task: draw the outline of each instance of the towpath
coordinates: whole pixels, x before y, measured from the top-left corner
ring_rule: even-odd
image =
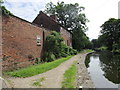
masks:
[[[61,88],[61,83],[63,79],[64,72],[72,65],[74,61],[80,60],[84,59],[84,55],[86,54],[83,53],[81,54],[79,54],[74,56],[68,60],[64,62],[60,65],[57,67],[53,69],[48,71],[41,74],[36,75],[31,77],[23,78],[16,78],[12,77],[6,78],[7,80],[8,87],[17,88]],[[33,82],[39,80],[40,78],[44,78],[45,79],[41,82],[41,86],[33,86]]]

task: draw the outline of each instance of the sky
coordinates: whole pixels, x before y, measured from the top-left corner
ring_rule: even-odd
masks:
[[[86,33],[86,35],[91,39],[89,40],[96,39],[97,39],[100,34],[100,30],[101,30],[100,26],[106,21],[110,19],[108,18],[116,18],[117,20],[118,16],[118,3],[120,0],[5,0],[5,3],[4,4],[9,11],[10,11],[15,15],[19,17],[28,21],[32,22],[41,10],[43,11],[45,9],[45,5],[51,1],[52,2],[55,4],[59,1],[63,1],[68,4],[71,3],[79,3],[79,5],[85,7],[85,8],[84,12],[86,16],[90,21],[88,24],[87,22],[88,30]]]

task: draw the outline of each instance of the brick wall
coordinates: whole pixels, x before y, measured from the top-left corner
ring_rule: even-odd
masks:
[[[64,39],[66,45],[72,47],[72,37],[70,33],[68,31],[61,27],[60,32],[61,35]]]
[[[34,61],[31,61],[35,58],[37,58],[41,56],[43,49],[43,31],[45,35],[44,36],[44,40],[45,38],[50,32],[49,32],[43,28],[38,27],[28,22],[14,16],[8,16],[10,17],[3,16],[2,25],[3,26],[2,31],[2,36],[3,44],[2,42],[3,56],[3,70],[12,70],[16,68],[18,68],[25,67],[34,63]],[[37,46],[37,35],[39,35],[41,39],[41,45],[39,46]]]
[[[2,69],[2,16],[0,14],[0,76],[2,76],[2,71],[1,73]]]
[[[2,21],[2,52],[3,60],[2,64],[3,68],[1,69],[6,70],[13,70],[19,68],[26,67],[30,65],[35,63],[35,60],[33,59],[41,57],[44,51],[43,44],[45,40],[46,36],[50,34],[50,30],[44,28],[39,26],[38,24],[38,26],[33,23],[31,23],[15,16],[8,16],[10,17],[3,16]],[[59,26],[58,29],[57,29],[55,25],[55,27],[61,35],[64,39],[66,44],[67,45],[71,47],[72,45],[72,38],[70,33],[63,28]],[[40,37],[40,41],[41,45],[38,46],[37,39],[37,37]],[[43,22],[49,24],[51,23],[45,22]]]
[[[57,23],[57,17],[55,17],[55,15],[48,16],[44,13],[41,11],[38,15],[33,22],[34,23],[45,28],[46,28],[50,30],[54,30],[58,32],[60,32],[61,36],[63,37],[66,45],[72,47],[72,37],[70,33],[71,32],[69,32],[62,27]]]

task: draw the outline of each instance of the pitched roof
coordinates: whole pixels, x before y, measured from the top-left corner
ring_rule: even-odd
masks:
[[[55,30],[59,32],[60,31],[60,27],[64,28],[65,30],[71,33],[69,30],[65,29],[62,25],[57,22],[51,17],[41,11],[40,12],[37,17],[33,20],[33,24],[34,23],[44,27],[45,28],[49,29],[50,30]]]

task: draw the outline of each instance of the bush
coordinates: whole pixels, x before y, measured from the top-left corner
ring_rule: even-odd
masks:
[[[97,50],[101,50],[102,51],[107,50],[107,47],[106,46],[102,46],[99,48],[97,48]]]
[[[69,47],[69,51],[70,55],[76,55],[78,53],[77,50],[70,48]]]
[[[69,55],[67,53],[63,52],[61,52],[61,57],[67,57]]]
[[[73,49],[72,50],[72,55],[76,55],[78,53],[77,50]]]
[[[43,56],[43,60],[46,62],[54,61],[56,59],[54,54],[49,52],[45,52]]]
[[[36,58],[35,61],[36,64],[39,64],[41,62],[40,59],[41,58]]]
[[[46,37],[45,46],[45,52],[42,58],[44,60],[42,61],[49,62],[55,60],[57,58],[66,57],[70,55],[74,55],[78,53],[77,52],[75,49],[70,48],[63,43],[63,39],[58,32],[53,31],[51,34]]]

